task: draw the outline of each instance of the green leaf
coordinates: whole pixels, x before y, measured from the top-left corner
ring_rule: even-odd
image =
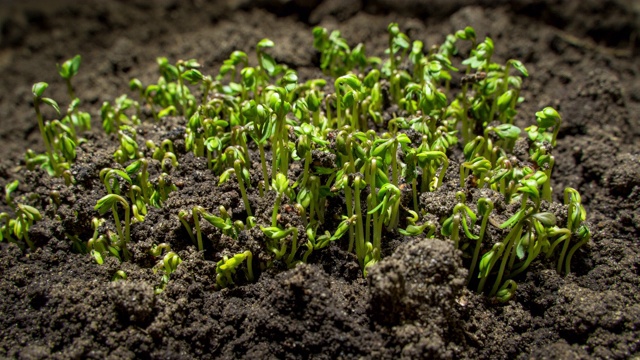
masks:
[[[410,144],[411,142],[410,138],[405,134],[403,133],[401,133],[396,136],[396,141],[401,144]]]
[[[513,226],[519,219],[524,210],[520,209],[522,210],[519,210],[515,213],[506,221],[500,225],[500,228],[503,229]]]
[[[494,128],[496,132],[502,139],[504,139],[517,140],[521,132],[520,128],[514,125],[510,124],[502,124]]]
[[[494,251],[490,251],[486,253],[482,256],[482,257],[479,264],[479,273],[478,278],[484,278],[489,276],[490,268],[489,264],[490,265],[492,260],[496,255]]]
[[[511,65],[512,66],[519,71],[526,77],[530,76],[529,75],[527,70],[525,66],[518,60],[511,59],[509,62]]]
[[[253,87],[256,81],[255,70],[253,67],[246,67],[248,68],[243,68],[241,71],[242,81],[245,87],[249,88]]]
[[[513,90],[509,90],[500,95],[499,97],[497,101],[498,101],[498,110],[503,113],[508,109],[511,108],[511,104],[513,99],[516,94],[517,93]]]
[[[444,236],[451,236],[452,232],[452,228],[454,217],[453,215],[452,215],[443,222],[441,230],[441,234]]]
[[[346,219],[341,222],[333,235],[334,236],[331,236],[330,240],[333,241],[340,239],[348,230],[349,229],[350,221],[349,219]]]
[[[357,76],[353,74],[348,74],[338,78],[336,81],[336,84],[343,84],[343,83],[355,90],[359,90],[361,87],[361,83]]]
[[[132,182],[132,181],[128,174],[124,171],[117,169],[112,169],[108,172],[116,174],[126,181],[127,183],[131,184]]]
[[[528,247],[530,241],[531,241],[529,233],[527,233],[519,240],[516,246],[516,254],[520,260],[524,259],[526,255],[526,251]]]
[[[114,194],[110,194],[105,196],[98,200],[94,208],[94,210],[96,210],[102,215],[111,210],[112,206],[118,201],[118,197]]]
[[[228,230],[232,228],[232,226],[225,221],[225,220],[220,217],[207,213],[201,213],[201,216],[210,223],[214,226],[222,230]]]
[[[50,98],[41,98],[41,101],[46,104],[51,106],[56,111],[59,116],[60,114],[60,109],[57,103],[57,102]]]
[[[534,218],[544,225],[546,227],[551,227],[556,225],[556,218],[554,214],[549,212],[544,212],[540,213],[537,213],[531,216]]]
[[[489,276],[492,267],[491,264],[492,262],[495,263],[493,260],[501,256],[504,249],[504,245],[499,242],[493,245],[492,249],[483,255],[479,264],[479,271],[478,278],[485,278]]]
[[[261,50],[265,48],[270,48],[274,46],[275,45],[274,42],[267,38],[264,38],[258,42],[257,47],[260,51]]]
[[[415,236],[419,235],[424,231],[424,227],[409,224],[406,229],[398,229],[398,232],[403,235],[408,236]]]
[[[287,236],[288,236],[289,232],[288,230],[286,231],[274,226],[272,227],[264,227],[260,226],[260,228],[267,237],[273,240],[279,240]]]
[[[32,88],[32,92],[35,97],[40,98],[46,89],[48,88],[48,84],[44,82],[37,82],[39,83],[35,83]]]
[[[407,36],[401,36],[405,34],[398,35],[400,36],[396,36],[393,41],[393,44],[400,49],[406,50],[407,49],[410,47],[410,44],[406,37]]]
[[[547,107],[540,111],[535,113],[537,122],[539,127],[545,129],[555,126],[561,121],[561,117],[557,111],[551,107]]]
[[[68,161],[72,161],[75,160],[76,156],[76,144],[72,139],[65,135],[63,135],[61,139],[62,144],[62,148],[61,148],[63,155]]]
[[[16,190],[19,185],[19,180],[16,180],[12,182],[5,185],[5,194],[9,194]]]
[[[24,234],[23,235],[24,226],[23,221],[19,220],[13,222],[13,230],[14,234],[17,238],[22,239]]]
[[[288,189],[289,185],[289,181],[286,176],[281,173],[278,173],[272,183],[273,188],[279,193],[282,194]]]
[[[260,57],[260,64],[263,69],[271,76],[273,76],[275,72],[276,67],[276,63],[274,59],[268,54],[263,53]]]
[[[133,174],[137,173],[141,167],[142,163],[142,161],[141,160],[137,160],[133,162],[125,168],[126,173],[130,175]]]
[[[230,176],[231,173],[236,171],[232,168],[225,170],[220,176],[219,182],[218,185],[220,185],[224,183],[229,180]]]
[[[39,211],[35,208],[31,206],[23,204],[19,204],[18,206],[21,211],[26,214],[29,219],[33,221],[36,221],[41,220],[41,215]]]
[[[163,109],[158,112],[158,117],[161,118],[171,115],[175,115],[177,112],[176,107],[172,105],[169,106]]]
[[[135,91],[139,91],[144,88],[140,80],[136,78],[130,80],[129,85],[130,90]]]
[[[188,81],[192,84],[196,84],[202,81],[203,77],[202,73],[199,71],[195,69],[190,69],[188,70],[182,74],[182,78],[186,79]]]
[[[471,239],[475,240],[479,238],[478,236],[473,234],[470,230],[467,222],[465,217],[463,215],[462,219],[462,223],[464,232],[466,236],[470,239]]]
[[[95,250],[91,250],[90,255],[96,260],[97,264],[102,265],[103,263],[103,258],[100,252],[99,252]]]

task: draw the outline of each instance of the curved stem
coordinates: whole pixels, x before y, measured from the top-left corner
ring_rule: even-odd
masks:
[[[515,242],[516,234],[519,233],[522,227],[522,223],[519,221],[515,228],[513,228],[507,237],[506,242],[505,250],[504,250],[500,267],[498,274],[493,287],[490,293],[493,297],[498,290],[501,283],[505,268],[511,252]]]

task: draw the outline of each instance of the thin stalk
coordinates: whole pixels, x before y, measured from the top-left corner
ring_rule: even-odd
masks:
[[[49,158],[50,164],[55,173],[58,172],[57,168],[57,164],[53,155],[52,148],[44,127],[44,121],[40,109],[40,102],[39,98],[34,98],[34,106],[37,118],[40,131],[44,141],[46,150]]]
[[[522,227],[522,223],[520,220],[515,227],[511,230],[507,237],[506,241],[506,245],[504,250],[500,267],[497,277],[490,293],[490,296],[494,296],[498,289],[501,283],[505,268],[516,239],[516,234],[520,234]]]
[[[473,276],[479,255],[483,239],[486,232],[486,229],[490,214],[493,209],[493,202],[487,202],[487,209],[483,216],[479,238],[476,241],[476,245],[474,251],[474,253],[467,280],[467,284],[469,284]]]
[[[294,258],[295,254],[297,251],[297,246],[298,232],[297,228],[293,227],[291,228],[290,228],[293,234],[292,243],[292,249],[290,254],[286,261],[287,265],[289,265],[290,266]]]
[[[197,242],[198,249],[199,251],[203,251],[203,245],[201,231],[199,220],[199,214],[205,210],[198,206],[197,206],[192,209],[192,216],[194,221],[194,225],[196,230]]]
[[[247,195],[243,178],[243,175],[241,165],[241,161],[239,160],[235,160],[234,163],[234,171],[235,171],[239,186],[244,205],[248,216],[253,216],[251,210]]]
[[[360,203],[361,179],[358,175],[354,180],[355,194],[355,203],[356,227],[356,253],[359,260],[364,258],[364,245],[365,247],[363,233],[362,214],[361,205]]]
[[[274,227],[277,225],[277,220],[278,210],[280,206],[282,199],[282,194],[278,192],[272,213],[271,226]]]
[[[351,189],[347,183],[344,188],[346,204],[347,212],[347,217],[350,218],[354,215],[353,212],[352,193]],[[354,240],[354,232],[355,228],[353,223],[350,223],[349,228],[349,241],[348,252],[351,252],[353,250]]]
[[[266,160],[265,156],[264,143],[260,142],[259,141],[258,146],[259,150],[262,170],[264,182],[268,184],[270,181],[267,169]]]

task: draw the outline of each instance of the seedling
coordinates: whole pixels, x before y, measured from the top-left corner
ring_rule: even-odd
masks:
[[[278,213],[284,194],[288,191],[289,187],[289,181],[284,174],[278,173],[272,182],[272,189],[276,191],[276,198],[273,210],[272,212],[271,225],[273,227],[277,226]]]
[[[59,75],[65,80],[67,87],[67,91],[71,100],[76,99],[75,93],[71,84],[71,80],[78,72],[81,61],[81,55],[76,55],[71,59],[67,60],[61,65],[57,65]]]
[[[443,236],[448,236],[453,240],[455,248],[460,248],[459,243],[459,231],[461,223],[464,233],[468,239],[475,240],[479,237],[471,233],[471,228],[473,228],[477,219],[477,218],[473,211],[465,204],[466,198],[463,192],[460,191],[455,194],[458,202],[453,209],[452,215],[443,221],[441,232]]]
[[[467,280],[467,284],[469,284],[474,274],[476,267],[477,262],[486,230],[490,215],[493,210],[494,206],[493,202],[487,198],[479,198],[477,206],[479,214],[481,214],[482,218],[481,228],[480,233],[476,240],[476,244],[474,250],[471,265],[469,268],[469,274]]]
[[[118,245],[124,252],[124,257],[126,261],[130,256],[126,246],[130,239],[130,212],[131,212],[129,204],[125,198],[119,195],[113,194],[109,194],[98,200],[96,206],[93,208],[96,210],[102,215],[111,209],[113,214],[119,239]],[[123,232],[121,223],[117,212],[116,205],[119,203],[125,210],[125,228]]]
[[[220,288],[225,288],[235,283],[232,278],[232,277],[236,272],[241,263],[246,260],[247,268],[246,277],[249,282],[253,281],[252,261],[253,261],[252,253],[248,250],[244,252],[237,254],[230,258],[227,256],[223,256],[223,259],[218,262],[216,269],[216,282]]]
[[[166,287],[169,281],[171,274],[175,272],[178,266],[183,260],[173,251],[168,251],[165,255],[162,260],[158,262],[154,271],[155,272],[160,268],[164,273],[162,277],[161,282],[155,289],[155,293],[158,294],[162,292]]]
[[[45,124],[41,113],[40,104],[46,104],[50,106],[60,115],[60,110],[58,104],[53,99],[47,98],[42,96],[44,92],[47,89],[48,83],[40,82],[33,85],[32,90],[34,97],[33,101],[40,132],[43,139],[48,157],[48,163],[42,165],[50,175],[59,175],[60,172],[57,165],[57,162],[52,145],[45,129]]]
[[[294,227],[291,227],[286,230],[282,230],[276,226],[272,226],[270,227],[261,227],[261,229],[265,235],[271,240],[275,241],[275,243],[266,244],[268,249],[275,254],[275,260],[281,259],[286,253],[287,244],[284,240],[288,235],[292,234],[291,251],[285,262],[290,267],[295,264],[293,262],[297,249],[298,229]]]
[[[122,95],[115,100],[113,105],[108,102],[104,102],[100,111],[103,128],[107,134],[117,132],[120,136],[121,134],[117,131],[121,129],[121,125],[131,125],[129,126],[139,125],[140,121],[137,115],[127,115],[126,111],[131,108],[136,108],[139,106],[137,102],[127,97],[127,95]]]
[[[35,246],[30,239],[28,234],[29,230],[35,221],[41,220],[42,218],[38,210],[31,206],[23,204],[17,204],[15,209],[16,215],[13,225],[13,232],[15,236],[18,240],[23,240],[31,250],[31,251],[35,251]]]
[[[112,279],[112,281],[122,281],[127,279],[128,277],[126,273],[122,270],[117,270],[113,276]]]

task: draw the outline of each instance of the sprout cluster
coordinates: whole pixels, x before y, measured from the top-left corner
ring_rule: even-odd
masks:
[[[217,265],[217,283],[221,288],[232,285],[240,268],[248,282],[253,280],[256,261],[261,269],[280,261],[290,267],[333,243],[354,254],[365,276],[369,267],[381,260],[386,238],[415,236],[448,238],[462,254],[469,269],[468,285],[503,302],[512,298],[517,287],[514,279],[538,258],[552,259],[559,273],[569,273],[572,255],[591,238],[579,193],[570,187],[564,191],[566,215],[548,211],[552,199],[551,172],[554,165],[553,151],[562,117],[550,106],[535,114],[536,123],[522,131],[515,123],[526,67],[514,58],[502,64],[493,61],[494,44],[491,38],[478,39],[470,26],[446,37],[442,44],[426,48],[420,40],[411,41],[395,22],[388,26],[389,44],[386,58],[367,56],[363,43],[351,48],[339,32],[316,27],[313,45],[319,52],[323,78],[300,80],[296,71],[278,62],[268,53],[275,43],[265,38],[255,47],[255,62],[243,51],[233,51],[215,76],[205,75],[196,59],[171,63],[165,58],[158,58],[159,80],[147,86],[135,78],[128,84],[140,99],[134,100],[125,95],[103,105],[100,111],[104,132],[116,134],[119,145],[112,158],[124,169],[104,169],[99,173],[107,194],[94,207],[102,215],[111,212],[117,233],[99,234],[104,219],[94,218],[94,235],[86,247],[100,264],[105,255],[128,260],[131,223],[142,222],[151,207],[161,207],[175,187],[166,179],[181,157],[169,139],[159,144],[140,138],[136,128],[142,121],[161,121],[169,115],[184,118],[186,151],[206,160],[207,167],[219,177],[219,183],[237,183],[244,211],[232,217],[223,206],[215,211],[198,206],[182,210],[175,216],[200,252],[206,247],[200,224],[203,219],[233,239],[257,226],[265,237],[261,245],[269,260],[248,251],[224,255]],[[47,153],[40,156],[28,151],[27,165],[40,165],[52,175],[69,177],[68,185],[73,186],[68,170],[74,160],[78,129],[88,129],[88,115],[79,111],[70,79],[78,71],[79,56],[60,66],[60,73],[67,82],[72,104],[63,120],[44,121],[39,109],[42,103],[58,108],[53,100],[42,97],[47,84],[37,83],[33,89],[36,113]],[[150,250],[164,272],[161,290],[182,260],[165,243]],[[455,193],[456,203],[446,214],[427,214],[424,193]],[[275,198],[270,220],[254,216],[250,195]],[[151,181],[145,152],[162,164],[162,173]],[[283,210],[299,218],[300,226],[284,226],[281,217]],[[512,154],[517,143],[529,151],[525,159]],[[516,213],[506,215],[502,209],[513,204]],[[471,52],[462,55],[458,46],[463,43]],[[124,209],[124,219],[119,218],[118,205]],[[259,164],[253,177],[252,163]],[[496,200],[503,202],[497,214]],[[469,201],[480,192],[484,196]]]

